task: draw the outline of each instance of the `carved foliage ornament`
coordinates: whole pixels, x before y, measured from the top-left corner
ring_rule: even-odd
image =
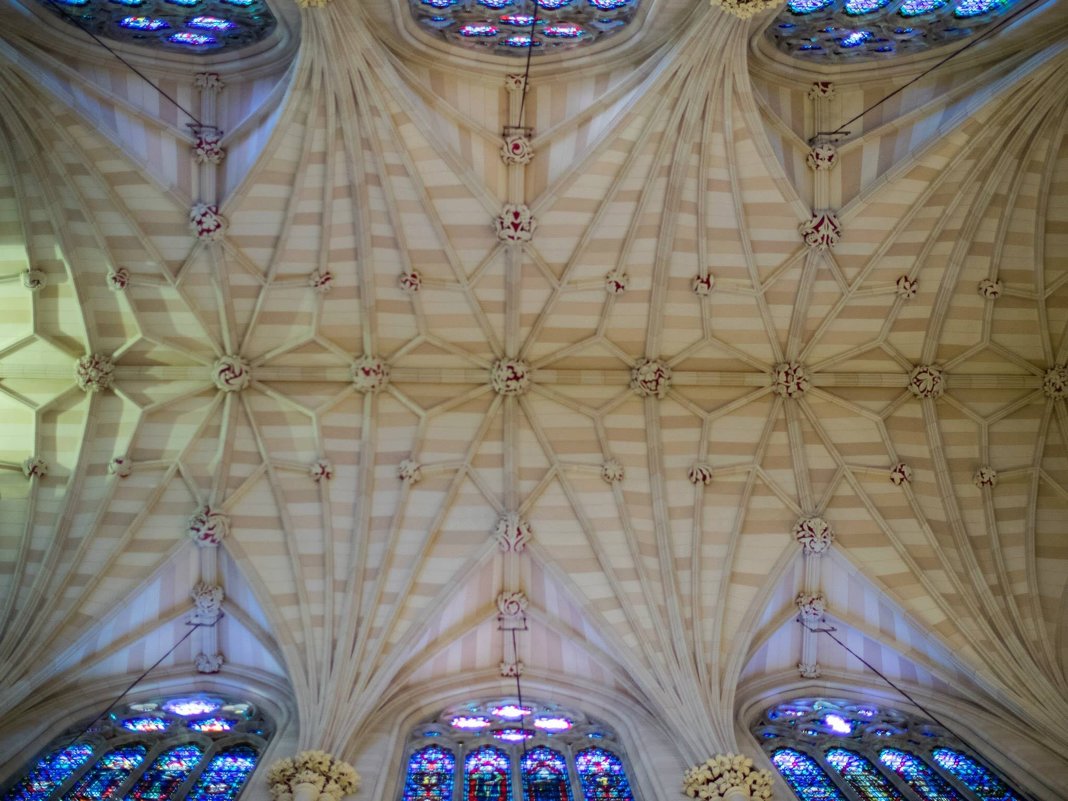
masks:
[[[711,465],[707,463],[695,463],[690,469],[688,473],[688,477],[691,483],[695,485],[707,486],[713,481],[713,471]]]
[[[408,294],[413,294],[417,292],[421,289],[422,281],[422,276],[418,271],[413,270],[402,273],[399,278],[399,285],[402,291]]]
[[[100,392],[111,388],[114,382],[114,366],[110,358],[101,354],[87,354],[77,361],[75,367],[75,376],[79,388],[86,392]]]
[[[523,393],[529,388],[531,371],[526,362],[518,359],[505,358],[494,361],[490,373],[490,383],[493,389],[500,395],[518,395]]]
[[[216,128],[209,126],[200,126],[197,130],[193,150],[194,161],[198,164],[208,164],[217,165],[221,163],[225,156],[225,151],[221,145],[221,134]]]
[[[309,472],[312,479],[315,483],[320,483],[323,481],[328,481],[332,479],[334,475],[334,469],[332,463],[323,457],[313,462],[309,468]]]
[[[1047,398],[1056,400],[1065,398],[1068,394],[1068,366],[1064,365],[1055,365],[1046,371],[1043,378],[1043,391]]]
[[[811,664],[800,662],[797,665],[800,676],[807,679],[817,679],[821,677],[822,673],[821,666],[818,664]]]
[[[833,99],[835,95],[835,88],[832,82],[828,81],[817,81],[812,84],[808,93],[809,98],[816,101]]]
[[[194,586],[191,595],[195,609],[190,622],[195,625],[214,625],[218,620],[221,614],[221,604],[225,597],[223,589],[219,586],[200,582]]]
[[[801,622],[807,625],[816,625],[823,622],[826,609],[826,602],[824,596],[820,593],[800,592],[795,599],[795,603],[798,609]]]
[[[841,237],[841,225],[836,215],[828,210],[819,212],[814,212],[812,217],[799,225],[799,232],[806,245],[815,250],[833,249],[838,243]]]
[[[495,221],[495,228],[497,236],[500,241],[513,243],[530,241],[533,237],[537,224],[530,209],[524,204],[506,204],[502,209],[501,213]]]
[[[402,460],[398,465],[397,470],[398,478],[407,484],[412,485],[419,482],[422,478],[421,465],[411,458]]]
[[[529,137],[519,134],[513,134],[504,137],[500,152],[503,162],[508,165],[520,166],[529,163],[534,156],[534,152]]]
[[[988,300],[996,300],[1001,296],[1003,289],[1002,282],[998,279],[993,279],[987,278],[980,281],[977,288],[978,294],[982,297]]]
[[[120,267],[108,272],[106,278],[108,289],[114,292],[124,292],[128,286],[130,281],[130,273],[125,267]]]
[[[108,472],[113,475],[121,479],[129,477],[132,473],[133,465],[131,460],[125,456],[117,456],[110,460],[108,467]]]
[[[672,373],[671,368],[664,362],[654,359],[643,358],[631,369],[630,388],[640,396],[661,398],[665,397],[670,386]]]
[[[907,464],[903,462],[899,462],[890,469],[890,480],[894,485],[899,486],[910,484],[913,477],[913,472],[911,467]]]
[[[772,797],[772,777],[770,771],[754,769],[752,760],[744,756],[730,753],[715,756],[685,772],[683,780],[683,791],[687,796],[708,801],[740,797],[758,801],[769,801]]]
[[[997,471],[988,465],[984,465],[977,468],[973,476],[973,482],[979,489],[991,489],[997,485],[998,479]]]
[[[803,365],[796,362],[784,362],[775,366],[772,378],[772,390],[778,395],[785,398],[794,398],[803,394],[810,387],[810,380]]]
[[[910,372],[908,388],[917,398],[939,398],[945,391],[945,382],[943,372],[939,367],[931,365],[919,365]]]
[[[523,551],[527,542],[531,539],[533,532],[529,524],[516,513],[508,513],[500,517],[496,525],[494,535],[500,549],[506,552],[510,551],[518,553]]]
[[[217,547],[228,534],[230,525],[229,518],[225,515],[215,511],[208,505],[203,505],[188,520],[187,534],[199,547]]]
[[[772,8],[778,7],[779,3],[775,0],[710,0],[712,6],[720,6],[723,10],[740,19],[746,19]]]
[[[224,236],[228,224],[226,219],[220,214],[217,205],[198,203],[193,206],[189,215],[190,227],[194,234],[203,241],[217,241]]]
[[[525,76],[522,74],[507,74],[505,80],[505,84],[506,90],[510,93],[521,92],[525,90],[526,80]]]
[[[332,288],[334,277],[333,273],[327,270],[316,270],[308,275],[308,284],[311,289],[318,294],[324,294],[330,291]]]
[[[363,393],[375,394],[383,390],[389,384],[390,368],[386,363],[377,357],[366,355],[354,361],[351,370],[353,382],[357,390]]]
[[[22,471],[25,477],[29,479],[38,478],[43,478],[48,475],[49,469],[48,463],[44,460],[38,457],[28,457],[21,465]]]
[[[630,279],[627,273],[613,272],[606,275],[606,291],[610,294],[618,295],[626,291],[629,286]]]
[[[197,654],[194,660],[195,667],[198,673],[205,674],[214,674],[219,672],[225,660],[221,653],[207,654],[202,652]]]
[[[715,277],[710,272],[703,275],[698,275],[693,278],[691,285],[692,291],[697,295],[702,297],[711,295],[715,284]]]
[[[302,751],[294,757],[278,760],[270,766],[267,777],[270,794],[273,801],[292,801],[296,797],[316,799],[320,801],[339,801],[343,797],[356,792],[360,785],[360,776],[351,765],[335,758],[325,751]]]
[[[43,271],[32,269],[21,273],[21,281],[24,287],[32,292],[36,292],[46,287],[48,282],[47,276]]]
[[[911,299],[918,293],[918,279],[909,277],[908,275],[902,275],[896,281],[895,288],[896,294],[906,300]]]
[[[601,478],[606,482],[610,484],[620,481],[624,478],[624,466],[617,459],[611,458],[603,462],[601,468]]]
[[[812,169],[817,172],[829,170],[835,166],[838,162],[838,154],[837,149],[834,145],[828,144],[819,144],[812,147],[809,152],[806,159],[807,165]]]
[[[252,379],[251,369],[247,362],[239,355],[225,355],[215,362],[212,369],[212,381],[216,388],[225,392],[238,392],[247,388]]]
[[[217,92],[224,88],[225,85],[219,74],[214,72],[197,73],[194,78],[194,87],[201,91],[208,91]]]
[[[506,591],[499,594],[496,601],[499,614],[503,617],[508,618],[517,618],[525,615],[528,604],[527,598],[523,592],[519,591],[514,591],[510,592]]]
[[[823,518],[814,516],[799,519],[795,525],[793,532],[795,540],[801,545],[805,554],[819,555],[825,552],[830,548],[835,536],[831,527]]]

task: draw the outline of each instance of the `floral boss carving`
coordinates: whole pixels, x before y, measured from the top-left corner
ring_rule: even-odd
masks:
[[[832,144],[818,144],[811,148],[807,156],[806,161],[807,165],[815,171],[820,172],[829,170],[835,166],[838,162],[838,151]]]
[[[221,145],[221,133],[218,129],[211,126],[196,126],[196,137],[193,148],[194,161],[198,164],[208,164],[217,165],[221,163],[225,156],[225,152]]]
[[[351,368],[352,380],[357,390],[365,394],[375,394],[383,390],[389,384],[390,371],[389,366],[379,358],[368,355],[355,360]]]
[[[507,591],[499,594],[497,598],[497,607],[500,618],[517,619],[525,617],[528,602],[524,593],[520,591]]]
[[[834,534],[830,525],[822,517],[814,516],[799,519],[793,529],[794,538],[802,547],[805,554],[820,555],[828,551],[834,540]]]
[[[523,551],[527,542],[533,537],[532,527],[516,513],[507,513],[500,517],[495,528],[494,537],[501,551],[518,553]]]
[[[513,243],[526,242],[532,240],[537,224],[530,209],[524,204],[506,204],[495,221],[495,228],[498,239],[503,242]]]
[[[529,388],[531,371],[526,362],[518,359],[505,358],[494,361],[490,371],[490,383],[495,392],[501,395],[518,395],[523,393]]]
[[[108,463],[108,471],[111,475],[115,475],[117,478],[124,479],[128,477],[132,474],[133,466],[132,460],[126,456],[116,456]]]
[[[24,476],[28,479],[41,479],[48,475],[49,471],[49,465],[45,460],[39,457],[30,457],[22,462],[21,468]]]
[[[939,397],[944,393],[945,387],[944,375],[941,369],[932,365],[919,365],[912,370],[909,376],[908,389],[917,397],[923,399],[934,399]]]
[[[609,458],[602,463],[601,470],[601,478],[607,483],[612,484],[623,480],[625,473],[624,465],[615,458]]]
[[[656,359],[643,358],[631,369],[630,388],[640,396],[661,398],[665,397],[670,387],[672,373],[671,369],[666,363]]]
[[[282,759],[272,764],[266,777],[273,801],[338,801],[343,797],[356,792],[362,779],[352,766],[322,751],[304,751],[291,758]]]
[[[203,241],[217,241],[224,236],[228,224],[225,218],[220,214],[217,206],[203,203],[193,205],[189,215],[190,227],[197,238]]]
[[[988,465],[984,465],[977,468],[973,476],[973,482],[978,489],[991,489],[997,485],[998,479],[997,471]]]
[[[78,359],[75,366],[75,376],[79,388],[86,392],[101,392],[111,388],[114,382],[114,366],[110,357],[99,354],[88,354]]]
[[[399,463],[397,469],[397,475],[400,480],[406,484],[413,485],[419,482],[422,478],[422,466],[416,461],[407,457]]]
[[[891,482],[896,486],[910,485],[913,477],[913,470],[909,465],[903,462],[899,462],[892,466],[889,473]]]
[[[334,469],[332,463],[328,460],[324,458],[319,458],[309,466],[309,472],[310,476],[315,483],[319,483],[332,480],[334,473]]]
[[[189,519],[187,529],[188,536],[200,547],[215,547],[219,545],[229,532],[230,522],[226,515],[216,511],[207,505],[203,505]]]
[[[795,398],[805,393],[810,386],[810,380],[803,365],[796,362],[784,362],[775,366],[772,376],[772,389],[775,394],[785,398]]]
[[[221,615],[221,604],[225,597],[223,589],[219,586],[201,582],[194,586],[191,595],[194,605],[194,613],[189,622],[194,625],[214,625]]]
[[[1053,400],[1060,400],[1068,397],[1068,366],[1062,365],[1055,365],[1044,372],[1042,389],[1046,397]]]
[[[814,593],[802,592],[797,595],[795,602],[799,612],[799,619],[806,626],[814,626],[823,622],[826,610],[826,602],[824,596],[820,593]]]
[[[225,392],[239,392],[247,388],[252,379],[251,369],[246,361],[238,355],[225,355],[215,362],[212,369],[212,381],[216,388]]]
[[[838,243],[841,237],[841,225],[836,215],[828,211],[814,212],[812,217],[799,225],[799,232],[806,245],[815,250],[833,249]]]
[[[767,801],[772,798],[772,776],[768,770],[756,770],[751,759],[738,754],[720,754],[684,772],[683,791],[685,795],[702,801],[735,800]]]
[[[520,166],[529,163],[533,157],[534,153],[530,140],[527,136],[520,134],[512,134],[504,137],[500,153],[503,162],[508,165]]]
[[[691,466],[688,472],[688,478],[690,482],[696,486],[708,486],[713,481],[713,471],[710,464],[702,462],[698,462]]]

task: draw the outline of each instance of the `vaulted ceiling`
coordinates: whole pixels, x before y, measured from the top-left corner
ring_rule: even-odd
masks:
[[[838,142],[836,167],[816,173],[805,164],[817,121],[836,126],[916,75],[930,60],[820,74],[791,66],[760,43],[759,28],[701,3],[645,0],[643,27],[614,47],[536,61],[524,107],[535,156],[523,167],[501,161],[501,128],[519,120],[505,77],[523,66],[418,40],[399,0],[339,1],[289,14],[290,47],[213,64],[226,86],[217,94],[194,87],[195,61],[140,64],[178,102],[225,131],[221,166],[195,164],[188,118],[126,69],[10,2],[0,46],[0,669],[0,761],[15,758],[53,722],[43,711],[92,687],[119,690],[188,632],[189,591],[202,578],[224,586],[226,616],[213,633],[196,632],[157,668],[159,676],[208,682],[193,666],[197,652],[217,649],[227,660],[216,680],[273,689],[295,713],[300,742],[358,756],[364,731],[395,698],[437,681],[496,681],[512,645],[498,630],[498,593],[523,591],[530,630],[517,637],[525,679],[615,696],[663,728],[681,763],[739,747],[738,705],[791,687],[884,686],[833,642],[798,626],[797,594],[823,590],[828,621],[843,640],[898,683],[989,713],[1021,737],[1021,760],[1066,753],[1068,535],[1068,309],[1068,19],[1053,3],[877,108]],[[501,242],[493,226],[505,203],[526,203],[537,223],[531,242]],[[219,549],[200,549],[187,535],[190,515],[206,506],[230,522]],[[815,210],[835,210],[842,236],[832,248],[810,248],[798,232]],[[836,538],[823,556],[805,556],[793,529],[809,516],[825,519]],[[214,241],[190,233],[189,208],[217,199],[229,227]],[[80,389],[74,363],[86,353],[113,359],[111,388]],[[238,355],[252,377],[238,392],[213,381],[220,358]],[[501,519],[530,525],[525,549],[509,551],[494,535]],[[351,374],[354,361],[381,360],[390,377],[370,391]],[[519,360],[529,383],[494,387],[491,369],[501,359]],[[630,385],[643,359],[665,368],[643,394]],[[942,378],[941,395],[909,380],[924,365]],[[808,97],[814,79],[834,80],[833,98]],[[798,662],[819,663],[823,678],[801,679]],[[25,476],[32,458],[47,463],[47,475]],[[44,273],[44,287],[24,286],[26,271]],[[333,475],[316,481],[309,469],[321,460]]]

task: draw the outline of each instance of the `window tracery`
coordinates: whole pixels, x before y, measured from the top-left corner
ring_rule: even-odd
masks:
[[[531,50],[536,54],[589,45],[622,29],[634,19],[641,0],[409,0],[410,10],[420,27],[450,43],[503,55],[525,55]]]
[[[519,704],[509,698],[498,701],[468,704],[447,708],[434,721],[416,726],[409,739],[401,801],[452,801],[454,785],[459,783],[462,801],[635,801],[618,744],[611,730],[577,711],[539,703]]]
[[[22,775],[10,782],[0,795],[1,801],[104,801],[111,799],[130,801],[233,801],[239,796],[272,732],[269,722],[249,703],[228,701],[207,694],[126,704],[86,729],[84,724],[68,729]]]
[[[766,36],[780,51],[807,61],[836,63],[846,61],[869,60],[919,52],[975,34],[997,20],[1017,0],[788,0],[787,4],[766,31]]]
[[[142,46],[152,46],[165,50],[196,54],[217,52],[246,46],[263,40],[275,29],[276,21],[265,0],[41,0],[42,4],[69,22],[100,36]]]
[[[754,734],[797,797],[803,801],[1021,801],[1020,795],[946,730],[927,720],[893,709],[839,699],[799,699],[770,708],[753,727]]]

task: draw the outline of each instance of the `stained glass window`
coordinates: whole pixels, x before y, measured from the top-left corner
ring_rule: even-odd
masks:
[[[483,746],[474,751],[466,757],[464,765],[465,787],[465,801],[507,801],[510,797],[510,762],[508,754],[497,748],[490,746]]]
[[[927,801],[964,801],[958,793],[953,789],[925,763],[913,754],[896,749],[887,749],[881,751],[879,755],[880,761],[903,778],[919,797]]]
[[[633,795],[622,763],[616,755],[602,748],[589,748],[579,752],[576,756],[576,767],[584,795],[585,801],[632,801]]]
[[[173,793],[188,777],[193,768],[200,762],[202,752],[199,746],[188,744],[172,748],[159,755],[141,777],[127,797],[131,801],[168,801],[173,798]]]
[[[147,750],[145,746],[138,744],[119,747],[110,751],[94,765],[92,769],[64,796],[64,801],[103,801],[114,797],[119,788],[144,761]]]
[[[562,754],[543,746],[539,746],[532,749],[523,755],[520,763],[524,797],[524,801],[572,801],[572,796],[566,763]]]
[[[798,797],[804,801],[846,801],[845,797],[834,785],[819,764],[809,756],[793,749],[780,749],[772,754],[772,761]]]
[[[843,749],[829,749],[825,755],[826,760],[832,767],[864,801],[905,801],[901,795],[868,759],[855,752]]]
[[[997,21],[1017,0],[905,0],[899,3],[889,0],[789,0],[772,23],[765,28],[765,37],[777,50],[809,62],[838,63],[849,61],[884,59],[896,54],[905,55],[925,51],[972,35]],[[863,29],[857,27],[862,21]]]
[[[91,746],[82,744],[68,746],[54,751],[41,759],[28,776],[16,784],[4,797],[4,801],[46,801],[54,791],[69,778],[89,759],[93,751]]]
[[[964,784],[983,801],[1020,801],[1019,797],[1010,790],[1006,784],[972,758],[962,752],[945,748],[940,748],[933,751],[932,756],[938,765],[949,772]]]
[[[447,42],[497,54],[526,57],[528,53],[556,52],[597,42],[625,27],[636,17],[641,0],[535,0],[476,0],[408,0],[411,13],[424,31]]]
[[[432,744],[413,753],[409,761],[405,780],[403,801],[451,801],[454,781],[454,774],[456,762],[453,752]]]
[[[94,35],[119,40],[131,44],[187,53],[216,53],[222,50],[247,46],[266,39],[276,27],[276,20],[266,0],[58,0],[62,7],[57,7],[54,0],[39,1],[70,23],[86,29]]]
[[[224,749],[212,758],[187,797],[188,801],[231,801],[239,794],[247,779],[255,768],[258,756],[257,750],[245,744]]]

